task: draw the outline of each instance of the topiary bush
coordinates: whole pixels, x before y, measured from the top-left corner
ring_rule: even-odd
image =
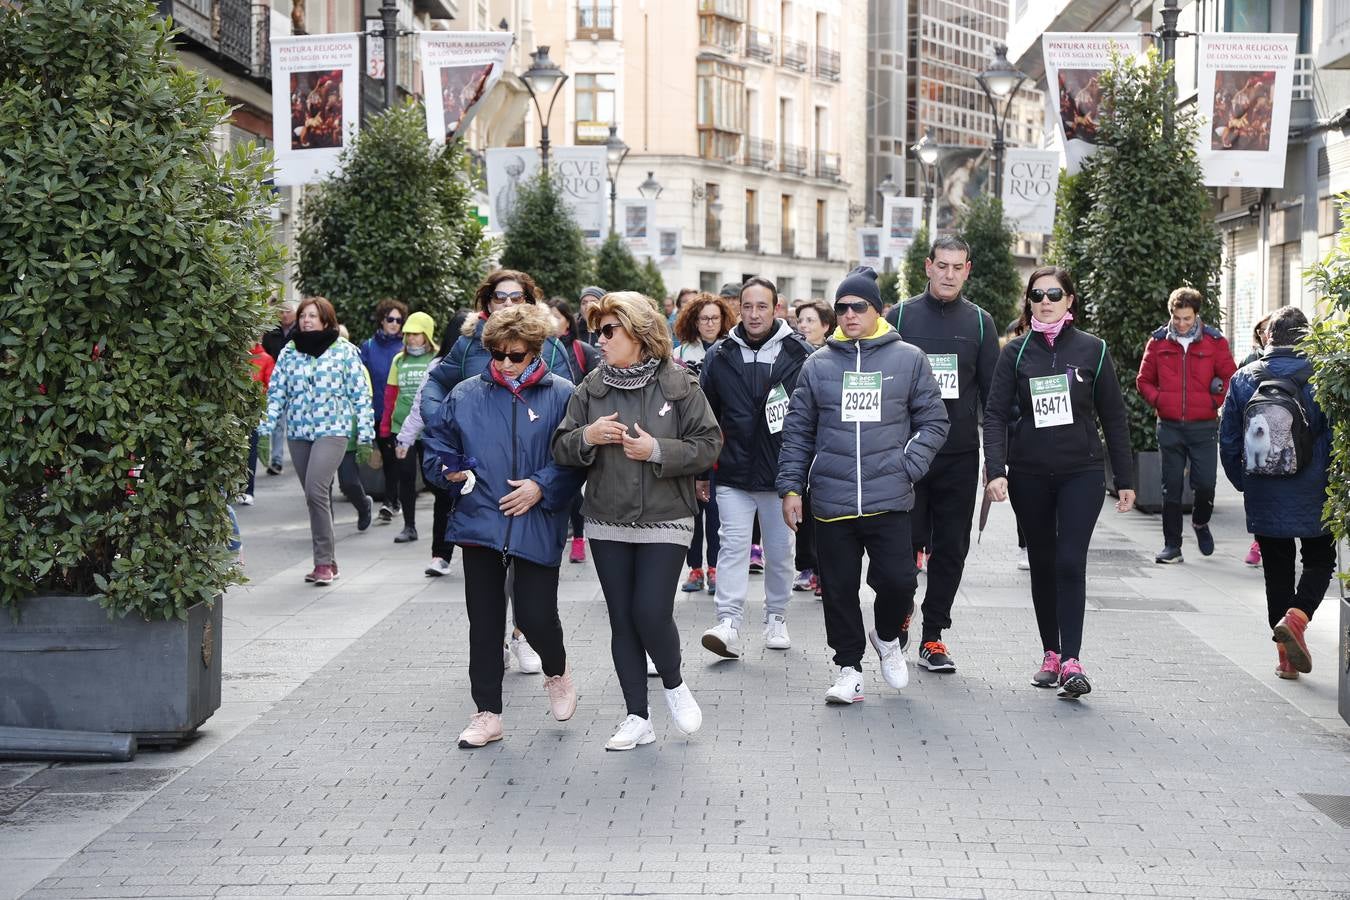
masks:
[[[473,182],[462,146],[457,142],[439,148],[427,137],[424,109],[413,99],[369,119],[356,142],[342,150],[343,170],[308,192],[298,239],[298,285],[304,293],[328,297],[356,343],[371,335],[376,325],[372,316],[379,300],[392,297],[433,316],[439,325],[448,321],[455,309],[469,306],[494,249],[475,213],[472,202]]]
[[[561,190],[549,174],[541,169],[534,178],[522,184],[510,220],[506,225],[500,262],[502,267],[526,272],[532,276],[547,297],[560,296],[574,302],[584,287],[592,282],[593,260],[582,233],[567,207]],[[602,281],[598,282],[607,290],[620,289]]]
[[[273,238],[266,159],[247,146],[220,158],[213,149],[214,131],[229,115],[217,86],[179,66],[168,26],[145,0],[25,0],[21,9],[0,8],[0,420],[0,605],[17,614],[19,601],[43,593],[93,594],[111,615],[171,619],[243,578],[226,544],[231,532],[226,503],[244,482],[249,434],[262,414],[262,396],[251,379],[250,349],[264,328],[283,257]]]
[[[1300,345],[1311,361],[1314,369],[1313,384],[1318,402],[1332,426],[1332,452],[1328,477],[1329,488],[1324,510],[1324,520],[1338,540],[1350,538],[1350,492],[1345,487],[1350,484],[1350,320],[1350,231],[1342,231],[1337,238],[1336,248],[1310,270],[1309,277],[1317,292],[1324,315],[1313,322],[1309,335]],[[1350,215],[1350,194],[1342,194],[1337,199],[1343,218]]]
[[[600,246],[596,252],[594,262],[595,281],[607,291],[636,291],[649,296],[647,279],[640,264],[620,237],[612,232]],[[573,299],[576,295],[564,295],[569,299]]]
[[[904,276],[904,296],[900,297],[902,301],[923,293],[927,288],[928,280],[926,272],[925,263],[931,243],[928,229],[925,224],[920,229],[905,255],[903,264]]]
[[[1017,236],[1004,219],[1002,202],[986,193],[973,197],[958,219],[958,230],[962,238],[970,245],[971,273],[963,289],[966,298],[989,313],[1001,328],[1013,317],[1018,307],[1022,286],[1012,249]]]

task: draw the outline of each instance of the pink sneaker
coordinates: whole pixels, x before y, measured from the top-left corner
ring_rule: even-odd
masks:
[[[1258,542],[1253,541],[1244,559],[1244,563],[1250,567],[1261,567],[1262,563],[1262,556],[1260,547]]]
[[[462,749],[480,748],[491,742],[501,740],[503,733],[501,715],[488,711],[479,711],[472,716],[469,725],[460,734],[458,740],[458,746]]]
[[[315,567],[313,583],[317,586],[322,586],[331,585],[338,576],[333,565],[319,565]]]
[[[1059,654],[1054,651],[1045,651],[1043,663],[1039,671],[1033,675],[1031,682],[1034,686],[1048,688],[1054,687],[1058,684],[1061,667]]]
[[[1060,669],[1060,687],[1057,696],[1061,699],[1076,700],[1081,696],[1090,693],[1091,685],[1078,659],[1070,658],[1062,662]]]
[[[569,559],[571,563],[584,563],[586,559],[585,538],[577,537],[572,539],[570,555]]]
[[[577,702],[577,692],[569,667],[562,675],[546,677],[544,681],[544,687],[549,700],[550,708],[553,716],[558,722],[566,721],[571,718],[575,711]]]

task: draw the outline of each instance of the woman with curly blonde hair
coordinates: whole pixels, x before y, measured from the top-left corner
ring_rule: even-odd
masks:
[[[591,330],[598,333],[602,362],[579,385],[553,438],[554,458],[562,465],[585,468],[587,481],[582,509],[597,573],[606,599],[612,630],[611,649],[628,714],[606,746],[610,750],[628,750],[655,740],[648,704],[645,655],[652,660],[662,680],[668,707],[677,728],[690,735],[701,727],[702,713],[682,678],[679,637],[673,615],[673,598],[698,509],[693,481],[716,461],[721,445],[721,431],[695,378],[673,361],[669,330],[656,305],[640,293],[608,293],[587,313]]]

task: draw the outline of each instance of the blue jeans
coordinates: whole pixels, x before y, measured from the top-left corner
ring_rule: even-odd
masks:
[[[1165,504],[1176,505],[1171,516],[1164,515],[1165,540],[1168,546],[1181,546],[1180,511],[1183,500],[1184,473],[1189,461],[1191,487],[1194,494],[1192,521],[1194,525],[1208,525],[1212,513],[1218,465],[1218,425],[1217,421],[1199,422],[1175,422],[1158,420],[1157,433],[1161,462],[1162,486]]]
[[[284,462],[285,447],[287,440],[287,419],[284,412],[278,418],[270,438],[270,466],[281,467]]]

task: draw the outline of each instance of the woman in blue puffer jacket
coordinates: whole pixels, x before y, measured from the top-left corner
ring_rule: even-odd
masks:
[[[560,565],[569,511],[586,473],[555,463],[550,447],[553,431],[563,419],[574,389],[569,381],[550,372],[539,353],[555,329],[549,310],[526,303],[495,313],[482,330],[483,343],[492,361],[476,375],[460,382],[446,399],[436,421],[428,423],[424,435],[423,473],[427,481],[461,493],[445,539],[461,547],[470,643],[469,677],[476,711],[458,741],[462,748],[480,747],[501,738],[503,658],[501,640],[505,625],[507,573],[513,574],[515,623],[540,657],[552,714],[560,722],[572,717],[577,693],[566,660],[557,596]]]

